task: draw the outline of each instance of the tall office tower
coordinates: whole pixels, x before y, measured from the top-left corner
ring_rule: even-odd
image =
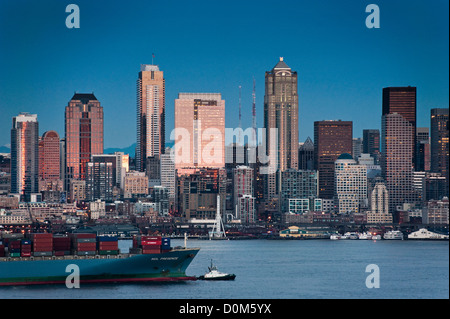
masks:
[[[225,164],[225,102],[221,97],[221,93],[179,93],[178,97],[175,101],[175,126],[174,135],[175,143],[174,147],[175,159],[175,166],[178,171],[178,174],[182,174],[181,168],[223,168]]]
[[[450,130],[449,121],[449,108],[436,108],[431,110],[431,124],[430,128],[431,146],[431,171],[435,173],[440,173],[447,178],[447,197],[449,193],[449,128]]]
[[[319,172],[319,197],[325,199],[333,199],[334,195],[334,174],[335,162],[341,154],[345,153],[352,154],[352,122],[350,121],[330,120],[332,121],[316,121],[314,124],[314,158],[315,160],[314,169]]]
[[[139,73],[137,81],[137,134],[136,157],[136,169],[140,171],[145,171],[147,157],[158,156],[164,153],[165,149],[165,82],[164,75],[157,65],[153,65],[143,64]]]
[[[314,144],[310,137],[309,136],[306,140],[299,148],[298,163],[299,163],[298,168],[300,170],[313,170],[314,168]]]
[[[272,162],[274,159],[275,154],[270,153],[272,149],[277,152],[278,166],[278,173],[274,174],[268,174],[266,183],[267,193],[266,200],[270,201],[279,193],[280,187],[280,173],[285,170],[291,168],[298,169],[298,136],[299,132],[298,125],[299,118],[298,97],[297,72],[292,70],[283,60],[282,56],[279,61],[272,70],[265,73],[264,119],[264,127],[266,130],[266,149]],[[271,129],[276,129],[278,138],[275,145],[271,145]]]
[[[354,213],[358,213],[362,207],[367,207],[367,169],[366,165],[360,165],[354,160],[350,154],[344,153],[338,157],[335,163],[335,206],[337,207],[340,214]]]
[[[386,180],[386,185],[389,195],[389,199],[390,213],[394,213],[397,206],[407,203],[411,203],[414,201],[413,197],[413,159],[411,155],[413,147],[413,136],[411,133],[414,129],[412,124],[401,115],[397,113],[387,114],[382,116],[381,161],[382,177]]]
[[[22,200],[27,201],[31,201],[31,193],[39,193],[39,185],[38,181],[39,175],[39,158],[38,145],[39,135],[37,115],[26,113],[21,113],[13,119],[11,133],[11,193],[20,194]]]
[[[41,136],[39,143],[39,190],[41,191],[45,190],[62,191],[63,189],[63,182],[61,178],[60,169],[60,141],[58,133],[54,131],[47,131]]]
[[[431,160],[430,149],[429,128],[425,127],[418,127],[416,131],[416,135],[415,156],[416,156],[415,161],[415,170],[423,172],[430,171]]]
[[[235,212],[235,216],[238,220],[242,213],[239,206],[240,202],[240,198],[244,196],[244,195],[248,195],[254,199],[253,195],[254,191],[254,187],[253,182],[254,174],[253,169],[247,166],[238,166],[233,169],[233,195]],[[254,204],[252,207],[254,208]]]
[[[70,180],[73,179],[85,180],[86,176],[86,165],[90,160],[92,154],[103,154],[104,139],[103,136],[104,129],[103,114],[103,108],[98,100],[93,94],[75,93],[66,107],[65,114],[66,163],[66,190],[69,190]]]
[[[363,152],[361,153],[370,154],[374,159],[374,164],[378,164],[379,163],[380,155],[380,131],[377,129],[364,129],[363,132]]]
[[[317,171],[311,170],[307,170],[287,169],[281,173],[281,181],[280,208],[282,213],[289,212],[289,201],[295,199],[305,199],[309,201],[318,197],[318,181],[319,177]]]
[[[382,115],[397,113],[401,115],[407,121],[411,124],[412,130],[411,134],[412,138],[410,142],[412,145],[411,155],[414,166],[415,156],[416,134],[416,87],[391,87],[383,88],[382,105]]]
[[[106,201],[113,201],[113,189],[115,178],[113,175],[113,162],[111,162],[109,158],[103,157],[97,157],[94,162],[88,162],[86,165],[86,174],[85,195],[87,201],[94,201],[99,199]]]

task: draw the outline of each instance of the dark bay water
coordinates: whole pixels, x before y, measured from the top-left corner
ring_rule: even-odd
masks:
[[[57,299],[93,298],[136,299],[317,299],[325,298],[342,299],[420,299],[449,298],[449,241],[380,241],[350,240],[342,241],[320,240],[237,240],[223,241],[189,240],[188,247],[201,247],[199,253],[187,270],[187,275],[196,276],[204,274],[212,258],[220,271],[237,274],[235,281],[212,282],[202,281],[179,283],[164,283],[81,285],[80,289],[69,289],[63,286],[0,287],[0,299],[32,299],[36,298]],[[378,265],[380,288],[366,288],[366,278],[371,274],[365,271],[368,264]],[[183,240],[173,240],[172,246],[184,245]]]

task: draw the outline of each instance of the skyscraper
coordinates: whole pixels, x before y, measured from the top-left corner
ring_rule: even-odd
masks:
[[[90,160],[92,154],[103,154],[104,139],[103,134],[104,130],[103,125],[103,108],[98,100],[93,94],[75,93],[65,110],[65,128],[66,150],[66,186],[70,185],[70,179],[77,179],[84,180],[86,176],[86,165]]]
[[[279,62],[274,66],[272,70],[265,73],[264,119],[264,127],[266,130],[266,149],[272,162],[275,154],[271,154],[272,150],[277,151],[278,165],[278,172],[275,174],[269,174],[266,176],[266,200],[269,201],[275,198],[280,190],[280,173],[285,170],[291,168],[298,169],[298,124],[299,118],[297,72],[292,70],[284,61],[281,56]],[[277,136],[276,145],[271,145],[271,129],[277,129]]]
[[[299,147],[299,154],[298,159],[299,163],[298,168],[300,170],[313,170],[314,168],[314,144],[310,137],[308,137],[304,143]]]
[[[435,173],[440,173],[446,177],[447,189],[447,195],[449,191],[449,128],[450,130],[449,121],[449,108],[436,108],[431,110],[431,123],[430,127],[431,147],[431,171]]]
[[[331,120],[329,121],[318,121],[314,122],[314,155],[315,163],[314,167],[319,173],[319,197],[325,199],[333,199],[334,195],[334,174],[335,162],[341,154],[345,153],[352,154],[352,130],[353,126],[351,121]]]
[[[61,179],[60,168],[60,141],[58,133],[54,131],[47,131],[41,136],[39,143],[39,190],[57,190],[61,191],[63,188],[63,184]]]
[[[175,109],[174,152],[175,166],[178,171],[178,174],[182,174],[181,168],[221,168],[225,167],[225,102],[221,97],[221,93],[179,93],[178,97],[175,101]]]
[[[159,156],[164,153],[165,149],[165,82],[164,75],[157,65],[153,65],[143,64],[139,73],[137,81],[137,134],[136,157],[136,169],[140,171],[145,171],[147,157]]]
[[[403,118],[411,124],[412,132],[411,131],[412,138],[410,142],[412,145],[411,156],[413,159],[413,163],[414,165],[415,157],[416,133],[416,87],[407,86],[409,87],[391,87],[383,88],[382,105],[382,115],[384,115],[396,113],[400,114]]]
[[[374,158],[375,164],[378,164],[380,156],[380,131],[377,129],[364,129],[363,132],[363,153],[368,154],[369,154]]]
[[[20,194],[22,200],[26,201],[30,201],[30,194],[39,192],[39,184],[38,180],[39,174],[39,164],[38,141],[39,139],[37,115],[26,113],[21,113],[13,119],[11,134],[11,193]]]
[[[407,203],[411,203],[414,201],[413,197],[413,158],[411,155],[414,148],[413,137],[411,133],[414,129],[412,124],[401,115],[397,113],[382,115],[381,163],[382,175],[386,182],[386,187],[389,194],[389,203],[390,213],[394,213],[397,206]]]

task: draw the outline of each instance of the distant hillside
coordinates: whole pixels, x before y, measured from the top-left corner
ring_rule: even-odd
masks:
[[[5,146],[0,146],[0,153],[10,153],[10,151],[11,151],[9,147]]]
[[[110,148],[104,149],[104,154],[107,154],[117,152],[123,152],[130,155],[130,157],[135,157],[135,153],[136,143],[124,148]]]

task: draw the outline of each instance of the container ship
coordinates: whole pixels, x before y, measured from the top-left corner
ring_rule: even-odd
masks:
[[[79,283],[108,283],[131,282],[164,281],[179,281],[196,280],[196,276],[186,276],[186,270],[198,252],[199,248],[170,247],[170,239],[159,236],[134,236],[130,246],[126,253],[119,249],[119,238],[112,236],[99,236],[89,233],[81,233],[59,236],[48,233],[36,233],[25,235],[11,234],[0,239],[0,286],[48,284],[66,284],[67,277],[72,274],[73,265],[78,266]]]

